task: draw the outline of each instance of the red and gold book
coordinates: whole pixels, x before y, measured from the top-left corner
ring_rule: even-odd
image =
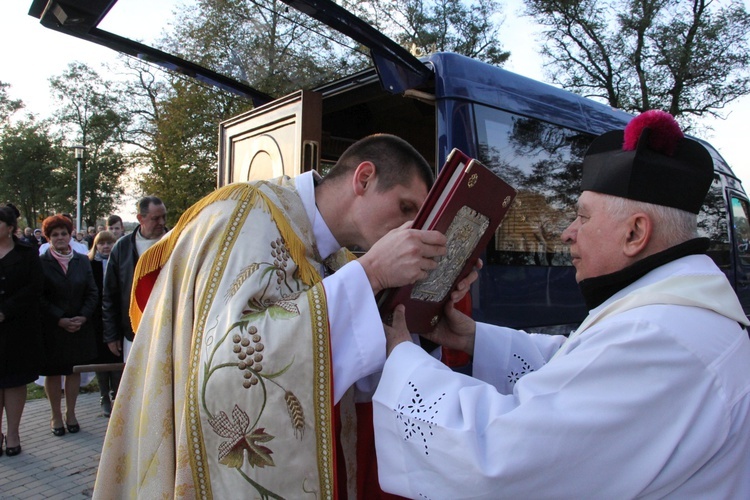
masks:
[[[440,231],[448,237],[447,254],[438,261],[439,265],[426,278],[408,286],[386,290],[378,297],[378,306],[385,322],[389,324],[393,310],[399,303],[406,306],[406,320],[409,331],[413,333],[425,333],[431,331],[442,317],[443,307],[456,283],[468,275],[508,211],[516,195],[516,190],[478,161],[469,157],[457,149],[453,149],[448,157],[413,224],[414,228]]]

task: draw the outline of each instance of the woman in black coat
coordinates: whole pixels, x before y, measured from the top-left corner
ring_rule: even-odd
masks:
[[[6,446],[5,453],[9,456],[18,455],[21,451],[19,428],[27,394],[26,385],[37,378],[43,359],[38,299],[42,291],[43,277],[37,250],[18,240],[14,234],[17,228],[17,215],[11,208],[3,206],[0,210],[0,456],[3,452],[3,440]],[[7,427],[4,436],[1,430],[3,412],[7,420]]]
[[[92,323],[96,334],[98,353],[95,363],[102,364],[122,363],[122,356],[113,354],[103,339],[102,297],[104,276],[106,272],[106,266],[113,246],[116,241],[115,235],[108,231],[101,231],[94,237],[92,245],[88,255],[90,260],[95,281],[98,287],[98,303]],[[100,405],[103,416],[109,417],[111,413],[112,403],[119,387],[122,370],[110,370],[108,371],[97,371],[96,375],[100,392]]]
[[[45,389],[52,411],[51,425],[53,434],[63,436],[67,427],[68,432],[75,433],[81,430],[74,412],[80,384],[80,373],[73,373],[73,365],[89,363],[98,355],[92,321],[98,302],[98,292],[88,257],[73,251],[70,245],[72,229],[72,221],[61,215],[55,215],[43,220],[43,231],[51,246],[40,258],[44,275],[44,289],[41,299],[43,318],[43,331],[47,364],[42,373],[45,377]],[[65,379],[66,416],[63,422],[61,407],[61,393],[62,375]]]

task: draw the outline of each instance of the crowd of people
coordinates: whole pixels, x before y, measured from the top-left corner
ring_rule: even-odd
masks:
[[[125,235],[122,218],[115,214],[108,218],[106,226],[89,227],[86,235],[76,232],[72,218],[69,214],[58,214],[44,218],[40,229],[18,228],[19,211],[11,202],[0,207],[0,424],[5,419],[5,430],[0,426],[0,454],[15,456],[23,451],[19,429],[27,394],[27,384],[35,382],[42,384],[50,406],[50,432],[56,436],[79,433],[80,425],[76,416],[76,403],[81,384],[81,371],[73,368],[82,365],[95,365],[102,370],[96,372],[102,415],[109,418],[119,385],[123,357],[105,341],[106,317],[114,315],[102,306],[115,297],[119,303],[120,290],[113,286],[109,295],[105,293],[106,274],[118,274],[107,266],[112,255],[120,255],[120,248],[130,256],[131,250],[128,245],[117,245],[118,241],[144,240],[142,225],[137,226],[130,235]],[[158,198],[146,197],[147,205],[155,203],[163,210],[157,227],[148,227],[147,236],[155,241],[166,232],[164,218],[166,211]],[[122,342],[118,316],[118,325],[110,326],[112,343]],[[120,277],[116,276],[109,281],[117,281]]]

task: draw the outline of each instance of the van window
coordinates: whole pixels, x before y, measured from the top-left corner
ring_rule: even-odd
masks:
[[[698,231],[698,236],[709,238],[711,243],[707,253],[714,261],[718,267],[725,269],[730,268],[730,240],[728,228],[728,215],[723,190],[723,185],[719,177],[715,176],[697,219]]]
[[[488,248],[486,258],[489,264],[552,266],[567,266],[571,264],[568,249],[560,239],[562,233],[575,217],[575,204],[580,193],[581,169],[583,156],[594,136],[480,105],[475,105],[476,128],[479,141],[479,160],[517,189],[518,194],[512,208],[496,232],[494,240]]]
[[[740,264],[747,266],[750,265],[750,224],[748,216],[748,204],[746,200],[732,196],[731,201],[732,216],[737,245],[737,253]]]
[[[475,116],[479,147],[479,159],[518,190],[516,201],[487,249],[487,264],[538,266],[571,266],[568,247],[561,242],[560,235],[575,217],[575,204],[580,193],[582,159],[594,136],[480,105],[475,105]],[[711,243],[708,253],[720,268],[730,267],[730,246],[727,211],[723,195],[722,183],[717,176],[714,180],[697,220],[699,236],[709,238]],[[739,254],[743,264],[750,265],[750,229],[747,200],[732,198],[732,208],[735,230],[738,236]]]

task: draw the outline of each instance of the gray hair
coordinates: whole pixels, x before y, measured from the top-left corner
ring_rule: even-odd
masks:
[[[654,237],[659,241],[670,247],[697,237],[697,215],[680,209],[648,203],[610,195],[602,194],[606,199],[606,209],[608,214],[613,217],[622,220],[637,212],[647,213],[654,223]]]

